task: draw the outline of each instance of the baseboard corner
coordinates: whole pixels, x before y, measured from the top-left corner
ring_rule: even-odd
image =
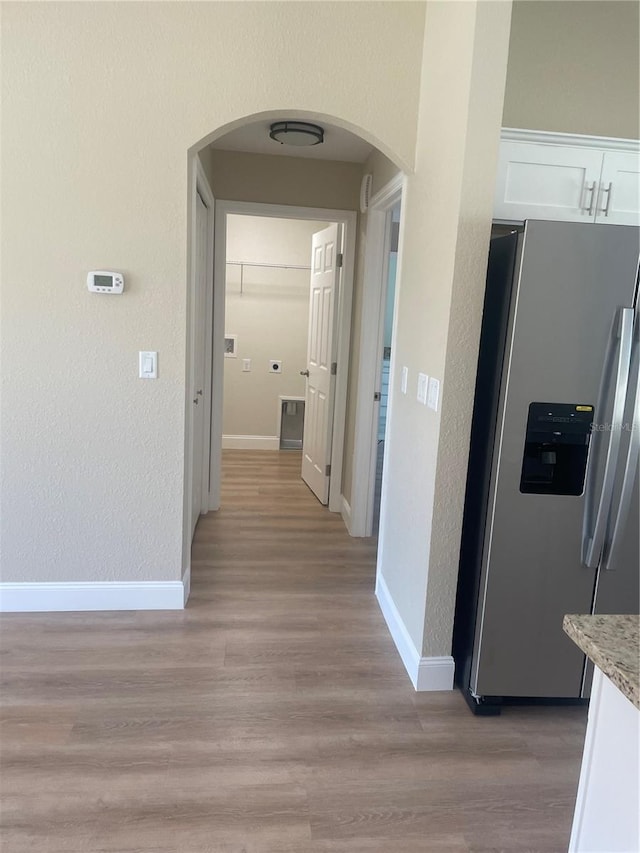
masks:
[[[415,688],[417,692],[442,691],[451,691],[454,687],[454,680],[455,664],[452,656],[434,656],[432,657],[421,657],[419,662]]]
[[[348,532],[352,537],[352,518],[351,507],[349,503],[343,495],[341,495],[341,508],[340,510],[342,518]]]

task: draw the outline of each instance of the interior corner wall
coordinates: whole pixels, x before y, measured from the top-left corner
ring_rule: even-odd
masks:
[[[513,5],[510,47],[503,117],[503,126],[530,129],[637,139],[640,135],[640,4],[635,0],[554,0],[548,3],[537,0],[516,0]]]
[[[290,106],[354,130],[407,164],[414,158],[425,5],[416,2],[294,3],[276,1],[267,3],[216,2],[144,3],[5,3],[1,4],[2,192],[2,331],[1,492],[2,578],[7,582],[180,581],[183,551],[187,257],[188,155],[219,129],[258,114],[275,114]],[[106,268],[124,272],[126,289],[121,297],[87,292],[87,271]],[[138,379],[138,351],[159,352],[158,380]],[[323,73],[314,73],[308,58],[317,56]],[[294,198],[288,203],[323,204],[319,200]]]
[[[237,335],[236,357],[224,359],[224,435],[271,438],[277,437],[278,413],[281,396],[305,396],[306,384],[300,372],[307,364],[308,321],[311,243],[313,233],[325,228],[328,223],[229,214],[227,218],[227,278],[225,315],[226,333]],[[282,361],[281,373],[273,373],[268,370],[270,359]],[[243,359],[251,359],[251,371],[243,371]],[[246,261],[243,271],[229,261]],[[276,264],[282,267],[251,266],[255,264]]]
[[[408,176],[404,197],[398,279],[399,292],[394,359],[396,374],[406,365],[409,372],[408,394],[402,394],[397,374],[392,378],[392,410],[387,430],[378,570],[417,655],[450,656],[464,478],[460,471],[466,467],[473,393],[463,396],[475,371],[494,188],[509,37],[510,4],[478,2],[452,3],[435,1],[427,4],[415,175]],[[440,379],[440,411],[436,413],[416,400],[417,372]],[[444,464],[458,454],[448,483]],[[442,497],[447,507],[438,507]]]

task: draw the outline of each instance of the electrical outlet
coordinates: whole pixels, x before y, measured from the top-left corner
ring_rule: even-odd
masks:
[[[269,365],[268,372],[273,373],[282,373],[282,360],[270,360]]]
[[[426,374],[420,373],[418,374],[417,391],[417,399],[419,403],[426,404],[427,402],[427,390],[429,377]]]

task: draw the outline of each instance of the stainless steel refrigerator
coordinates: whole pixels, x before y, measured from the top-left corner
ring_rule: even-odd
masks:
[[[494,238],[491,243],[474,408],[454,634],[455,677],[473,711],[493,714],[506,697],[573,699],[589,696],[591,673],[583,655],[562,630],[562,619],[566,613],[637,613],[639,609],[640,533],[638,450],[640,439],[640,312],[638,302],[639,229],[635,227],[537,221],[528,221],[522,231]]]

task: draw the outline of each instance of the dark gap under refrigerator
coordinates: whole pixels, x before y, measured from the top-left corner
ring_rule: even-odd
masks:
[[[456,682],[475,713],[497,713],[503,700],[576,700],[589,696],[591,672],[583,655],[562,630],[563,616],[568,613],[639,613],[640,529],[638,454],[640,439],[640,312],[637,307],[640,229],[633,227],[528,220],[523,230],[491,239],[471,438],[454,632]]]

